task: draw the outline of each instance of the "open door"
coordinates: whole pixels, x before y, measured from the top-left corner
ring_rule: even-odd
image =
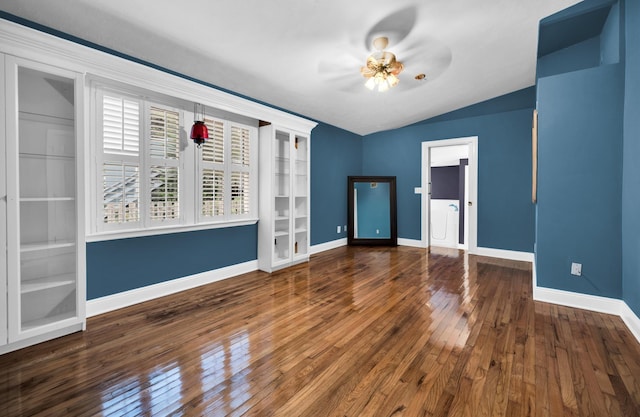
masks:
[[[440,246],[455,248],[461,248],[473,253],[477,250],[477,136],[452,139],[423,142],[422,168],[422,242],[425,247]]]

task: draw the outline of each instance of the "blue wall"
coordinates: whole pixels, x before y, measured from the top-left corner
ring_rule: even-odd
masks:
[[[421,196],[414,193],[414,187],[421,187],[421,142],[426,141],[473,136],[478,136],[479,171],[478,176],[478,246],[482,247],[529,252],[533,252],[534,234],[534,207],[531,200],[531,124],[534,95],[530,88],[442,116],[400,129],[368,135],[363,140],[363,175],[388,175],[397,177],[398,237],[421,240]],[[507,111],[510,108],[521,108],[527,106],[522,110]]]
[[[600,37],[594,37],[556,52],[554,52],[539,58],[536,69],[537,77],[544,77],[598,66],[600,63],[600,48],[601,44]]]
[[[619,61],[621,8],[612,1],[590,0],[568,9],[549,19],[553,22],[553,31],[561,37],[561,31],[579,30],[591,37],[593,29],[598,29],[598,67],[580,70],[570,69],[571,54],[557,52],[556,68],[565,68],[568,72],[538,79],[539,134],[538,139],[538,196],[536,230],[536,260],[538,286],[614,298],[623,298],[622,271],[622,206],[623,155],[624,64],[603,65]],[[582,278],[575,277],[570,274],[571,262],[582,263]],[[590,21],[592,26],[576,28],[576,22]],[[550,30],[543,21],[540,30],[541,37]],[[547,42],[551,44],[554,40],[547,36]],[[539,64],[546,58],[540,57]]]
[[[622,69],[619,65],[610,65],[539,79],[538,84],[539,137],[538,158],[539,165],[537,217],[537,273],[539,286],[617,298],[621,298],[621,251],[622,103],[623,86]],[[583,277],[579,279],[570,275],[571,261],[582,263]]]
[[[600,37],[601,44],[600,47],[600,60],[601,64],[611,64],[620,62],[620,48],[621,50],[620,38],[621,16],[619,4],[614,4],[611,8],[607,19],[603,27]]]
[[[257,225],[246,226],[161,235],[88,243],[86,248],[87,256],[87,299],[93,299],[182,277],[257,259]]]
[[[640,1],[626,1],[624,7],[626,45],[625,49],[626,71],[625,85],[624,138],[622,213],[622,276],[623,298],[636,315],[640,316],[640,217],[638,213],[640,205],[640,165],[637,160],[640,155]]]
[[[337,227],[347,225],[347,177],[361,175],[362,169],[362,136],[322,123],[312,130],[311,150],[311,244],[314,245],[332,241],[346,237],[346,232],[336,233]]]

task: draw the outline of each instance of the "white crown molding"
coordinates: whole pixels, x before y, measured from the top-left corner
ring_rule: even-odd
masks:
[[[87,301],[86,311],[87,317],[91,317],[150,300],[193,288],[254,271],[258,270],[258,262],[256,260],[200,273],[123,292]]]
[[[336,240],[327,242],[320,244],[312,245],[310,248],[310,254],[312,255],[347,245],[347,238],[343,238]]]
[[[0,51],[12,55],[57,66],[84,74],[90,78],[106,79],[166,94],[175,97],[260,120],[264,120],[296,130],[307,132],[314,128],[318,123],[303,118],[205,85],[114,55],[5,20],[0,19]]]

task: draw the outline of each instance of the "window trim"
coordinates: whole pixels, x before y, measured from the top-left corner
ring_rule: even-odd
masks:
[[[220,117],[214,109],[206,112],[206,117],[224,123],[224,168],[225,176],[224,197],[225,215],[209,218],[201,215],[202,186],[200,176],[202,171],[200,151],[195,144],[186,138],[187,130],[193,122],[194,113],[186,109],[189,104],[177,98],[166,97],[162,94],[142,90],[100,80],[89,82],[92,131],[90,149],[92,163],[90,169],[90,209],[91,217],[88,221],[87,241],[99,241],[162,234],[240,226],[255,224],[258,220],[258,156],[259,134],[258,127],[247,123]],[[139,105],[140,121],[140,144],[138,157],[140,177],[139,182],[140,220],[134,223],[107,224],[101,221],[103,213],[103,200],[102,167],[110,158],[104,158],[102,132],[102,99],[105,94],[137,101]],[[181,135],[180,156],[177,165],[179,172],[180,214],[178,219],[174,220],[157,221],[151,220],[149,211],[150,197],[149,172],[155,161],[161,161],[150,156],[148,138],[150,131],[150,107],[158,107],[179,112],[181,123]],[[250,177],[249,197],[250,201],[250,212],[242,215],[234,215],[230,213],[231,186],[230,182],[231,172],[235,172],[231,159],[231,127],[248,129],[250,138],[249,151],[250,151],[248,172]]]

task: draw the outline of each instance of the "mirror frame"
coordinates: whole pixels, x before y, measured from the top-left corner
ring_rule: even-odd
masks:
[[[348,176],[348,183],[348,245],[370,245],[393,246],[397,246],[397,216],[396,181],[396,176]],[[381,239],[371,238],[354,238],[354,188],[355,184],[360,182],[368,183],[375,182],[389,184],[390,204],[390,237]]]

